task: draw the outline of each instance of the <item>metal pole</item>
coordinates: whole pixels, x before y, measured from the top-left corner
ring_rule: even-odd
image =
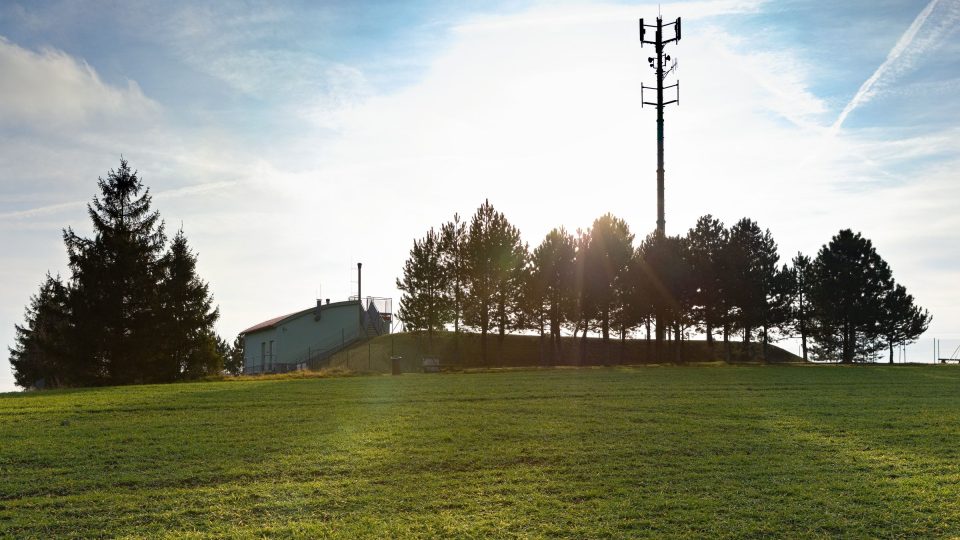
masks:
[[[665,235],[664,188],[664,115],[663,82],[664,78],[663,61],[663,47],[662,18],[657,18],[656,40],[657,70],[656,68],[657,88],[657,158],[658,162],[657,177],[657,233]]]

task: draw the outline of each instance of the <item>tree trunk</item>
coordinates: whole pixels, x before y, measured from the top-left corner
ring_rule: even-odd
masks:
[[[731,362],[731,345],[729,339],[730,328],[728,323],[725,323],[723,327],[723,338],[726,362],[729,363]]]
[[[558,309],[556,305],[551,305],[550,312],[550,341],[551,347],[549,360],[551,364],[557,364],[557,355],[559,347],[559,339],[560,335]]]
[[[663,323],[664,316],[659,311],[655,316],[655,321],[656,343],[655,348],[656,362],[660,364],[663,360],[663,345],[665,334]]]
[[[674,359],[675,363],[683,363],[684,359],[681,354],[682,340],[682,335],[680,331],[680,325],[678,321],[674,326],[673,332],[674,340],[673,338],[674,355]]]
[[[587,330],[585,324],[581,338],[580,355],[579,365],[585,365],[586,361],[587,349]]]
[[[645,352],[645,356],[644,361],[649,363],[651,359],[650,350],[651,341],[650,343],[651,333],[651,320],[649,316],[646,316],[644,322],[646,333]]]
[[[545,351],[545,323],[543,314],[541,311],[539,321],[539,352],[540,356],[539,363],[542,366],[546,364]]]
[[[487,366],[488,364],[488,357],[487,336],[489,328],[489,312],[484,312],[481,316],[481,357],[482,365]]]
[[[620,351],[619,355],[618,364],[624,364],[625,350],[626,328],[623,326],[621,326],[620,333]]]
[[[806,361],[808,360],[807,339],[805,328],[803,322],[801,321],[800,331],[801,335],[801,345],[803,360]]]
[[[852,363],[853,354],[852,353],[850,325],[849,322],[845,322],[843,328],[842,351],[842,363]]]
[[[433,351],[433,329],[432,325],[428,327],[428,354],[432,355]]]
[[[768,329],[765,324],[762,329],[762,340],[763,338],[762,347],[762,359],[763,363],[767,363],[768,360],[767,357],[768,348],[767,350],[768,340]]]
[[[610,327],[609,316],[609,307],[605,306],[602,312],[602,319],[601,323],[602,329],[603,355],[602,364],[606,365],[610,363],[609,344],[609,331]]]

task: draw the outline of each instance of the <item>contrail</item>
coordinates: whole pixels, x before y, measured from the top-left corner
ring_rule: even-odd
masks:
[[[874,84],[887,72],[891,65],[899,59],[903,52],[907,50],[935,7],[939,4],[941,0],[931,0],[911,24],[888,54],[887,58],[861,86],[855,95],[845,107],[831,127],[831,133],[836,134],[848,115],[867,98]]]
[[[82,207],[89,203],[89,200],[60,203],[29,209],[0,213],[0,220],[11,219],[21,219],[57,213],[62,210],[68,210]],[[161,200],[202,193],[212,190],[234,186],[237,181],[218,181],[193,185],[152,193],[155,200]]]

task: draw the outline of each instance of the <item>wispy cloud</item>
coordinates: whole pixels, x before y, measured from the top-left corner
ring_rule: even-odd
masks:
[[[850,113],[873,97],[876,87],[880,86],[886,78],[892,79],[913,67],[923,54],[938,44],[940,36],[955,24],[960,13],[960,3],[956,0],[931,0],[918,15],[889,52],[885,60],[861,86],[839,115],[831,128],[832,133],[838,132]],[[934,31],[928,33],[926,37],[918,39],[919,34],[936,8],[945,1],[947,10],[941,20],[934,27]]]

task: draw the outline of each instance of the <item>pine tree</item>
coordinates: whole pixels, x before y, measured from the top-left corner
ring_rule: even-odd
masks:
[[[845,364],[872,357],[882,345],[878,344],[880,320],[884,311],[883,299],[888,290],[892,290],[892,276],[888,265],[877,253],[870,240],[845,228],[834,236],[829,243],[821,248],[811,267],[810,299],[816,319],[813,330],[816,346],[813,351],[820,358],[840,358]]]
[[[532,253],[532,277],[543,300],[542,308],[545,312],[545,317],[549,323],[550,335],[550,362],[557,362],[560,349],[561,327],[567,322],[566,317],[570,310],[570,305],[574,300],[573,292],[575,248],[573,236],[561,227],[550,231],[541,243]]]
[[[894,363],[894,347],[901,344],[905,345],[915,341],[928,329],[931,318],[928,311],[915,305],[913,296],[908,294],[904,286],[891,282],[892,287],[883,298],[883,306],[879,323],[879,331],[885,339],[889,350],[889,363]]]
[[[726,313],[723,285],[721,273],[721,256],[728,240],[729,233],[721,222],[708,214],[699,218],[695,226],[688,231],[687,240],[690,250],[692,278],[694,282],[695,294],[693,302],[694,316],[705,334],[709,345],[713,344],[714,330],[723,325]]]
[[[644,256],[641,265],[641,272],[645,274],[651,303],[658,326],[656,355],[659,361],[664,358],[663,341],[668,328],[674,337],[671,357],[674,362],[680,362],[680,349],[677,343],[682,336],[681,328],[691,320],[690,313],[695,292],[689,250],[685,238],[673,236],[666,236],[655,232],[645,239],[643,247]]]
[[[69,360],[69,352],[70,320],[68,308],[68,291],[58,275],[55,279],[48,273],[37,294],[31,297],[30,303],[26,310],[24,326],[15,325],[15,346],[8,349],[10,363],[13,371],[16,384],[23,388],[36,388],[68,386],[75,383]]]
[[[634,237],[625,221],[607,214],[595,220],[586,236],[587,240],[584,253],[584,302],[585,310],[599,327],[603,341],[605,355],[609,357],[609,336],[612,316],[616,316],[621,310],[622,299],[627,288],[626,275],[633,252],[633,241]]]
[[[735,323],[743,332],[744,343],[749,345],[753,332],[760,328],[765,351],[769,336],[769,330],[774,318],[774,307],[770,301],[776,285],[779,257],[776,244],[769,230],[761,230],[757,223],[747,218],[743,218],[731,228],[729,244],[733,263],[733,282],[727,294],[736,310]]]
[[[811,262],[810,258],[799,252],[792,260],[791,276],[793,288],[791,312],[792,329],[801,337],[801,350],[804,361],[808,361],[808,339],[810,332],[810,324],[811,312],[809,296],[810,292],[810,274]]]
[[[465,271],[467,290],[464,303],[464,323],[481,331],[481,356],[484,363],[488,362],[487,335],[492,326],[498,327],[501,345],[504,334],[513,322],[516,303],[522,284],[523,268],[526,261],[526,248],[520,241],[519,231],[486,200],[471,219],[466,246]]]
[[[161,312],[160,334],[163,339],[160,345],[160,354],[154,375],[159,381],[170,381],[183,378],[190,379],[218,373],[223,369],[223,356],[217,351],[218,337],[214,334],[213,326],[219,317],[219,309],[214,307],[208,284],[199,279],[196,270],[197,257],[191,250],[182,229],[177,232],[163,261],[163,276],[160,284]]]
[[[399,315],[408,329],[428,332],[428,346],[432,349],[434,331],[443,330],[444,325],[453,319],[453,304],[449,290],[449,274],[442,264],[443,255],[440,236],[431,228],[423,240],[415,240],[403,270],[403,278],[396,281],[397,288],[403,292]]]
[[[69,228],[64,231],[64,240],[68,251],[70,268],[72,272],[70,302],[75,331],[72,341],[75,353],[73,362],[80,364],[78,371],[85,373],[85,384],[121,384],[158,379],[159,353],[160,344],[155,330],[160,320],[160,302],[158,286],[162,276],[162,255],[165,242],[164,226],[157,212],[152,210],[149,189],[144,187],[136,172],[131,170],[126,160],[121,159],[120,169],[110,171],[105,179],[97,179],[101,193],[88,207],[88,213],[93,223],[94,238],[82,238]]]
[[[465,272],[466,266],[465,259],[466,255],[467,229],[466,223],[462,222],[459,215],[455,213],[453,219],[441,227],[441,263],[446,272],[449,289],[449,296],[452,302],[454,333],[459,334],[463,313],[464,288],[466,280]]]

